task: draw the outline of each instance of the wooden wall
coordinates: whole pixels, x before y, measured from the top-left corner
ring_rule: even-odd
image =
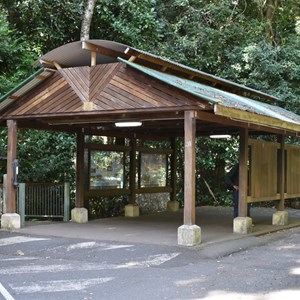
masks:
[[[287,176],[286,185],[286,198],[291,198],[300,197],[300,148],[299,146],[291,145],[286,145],[287,159],[287,163],[286,178]]]
[[[278,200],[280,199],[278,178],[279,166],[279,156],[280,144],[275,142],[271,142],[249,139],[249,164],[248,193],[247,202],[258,202],[263,201]],[[285,199],[300,197],[300,147],[293,145],[285,145],[285,190]]]

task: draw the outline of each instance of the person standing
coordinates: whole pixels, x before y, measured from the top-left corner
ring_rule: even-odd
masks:
[[[226,175],[225,178],[225,183],[228,188],[233,191],[233,195],[234,213],[234,218],[238,217],[238,213],[239,195],[239,163],[236,163]],[[250,217],[250,212],[251,204],[249,203],[247,208],[247,216]]]

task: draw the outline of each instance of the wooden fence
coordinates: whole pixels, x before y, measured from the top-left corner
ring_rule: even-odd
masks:
[[[249,139],[249,172],[248,193],[247,202],[257,202],[275,200],[280,200],[279,187],[279,167],[280,143]],[[285,199],[300,198],[300,147],[295,145],[289,145],[287,144],[283,147],[285,152],[284,157],[284,195]]]

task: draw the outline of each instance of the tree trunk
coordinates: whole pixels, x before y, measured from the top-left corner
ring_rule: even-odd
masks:
[[[274,16],[278,5],[277,0],[268,0],[266,4],[266,22],[267,20],[266,35],[268,40],[270,44],[273,44],[274,40],[273,21]]]
[[[86,2],[84,16],[82,21],[81,32],[81,41],[84,41],[89,39],[90,28],[94,10],[96,0],[87,0]]]
[[[273,21],[275,13],[278,7],[278,0],[255,0],[253,1],[257,3],[259,11],[259,19],[267,24],[265,30],[267,39],[270,44],[274,44],[274,38]]]

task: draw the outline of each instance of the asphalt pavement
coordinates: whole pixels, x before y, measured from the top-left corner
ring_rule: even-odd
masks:
[[[85,224],[41,221],[27,222],[25,227],[13,232],[0,230],[0,300],[28,300],[35,299],[48,300],[71,299],[76,300],[99,299],[142,300],[163,299],[194,300],[198,299],[213,300],[227,300],[232,299],[255,300],[300,299],[300,210],[289,210],[290,222],[288,226],[270,226],[274,209],[254,208],[252,214],[254,224],[253,233],[245,236],[232,233],[232,209],[220,207],[199,207],[197,211],[197,224],[202,228],[202,244],[195,247],[177,246],[177,229],[182,223],[182,211],[171,213],[166,212],[144,215],[138,218],[114,218],[91,221]]]

